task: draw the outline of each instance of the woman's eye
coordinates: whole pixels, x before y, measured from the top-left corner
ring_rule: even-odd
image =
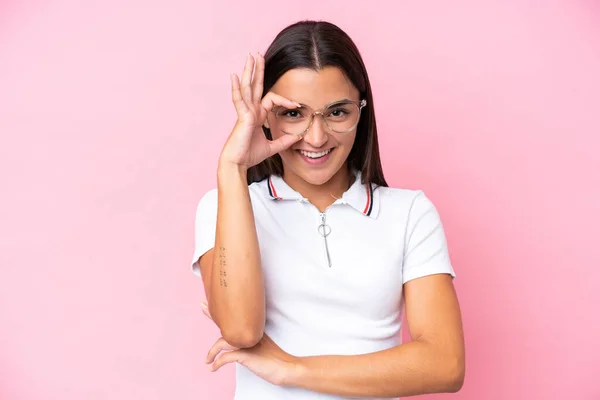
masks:
[[[298,111],[294,110],[287,110],[282,113],[283,116],[291,118],[297,118],[301,116],[301,115]]]
[[[346,110],[342,109],[334,109],[328,114],[334,117],[340,117],[344,116],[348,114]]]

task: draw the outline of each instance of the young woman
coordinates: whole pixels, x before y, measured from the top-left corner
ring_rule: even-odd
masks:
[[[206,193],[198,203],[193,271],[202,276],[207,297],[204,313],[213,319],[223,335],[209,351],[206,361],[214,372],[226,363],[236,363],[236,400],[388,398],[440,392],[456,392],[463,386],[465,361],[461,316],[453,285],[454,271],[450,263],[444,231],[435,207],[422,191],[387,187],[380,161],[373,99],[367,72],[357,48],[347,34],[331,23],[308,21],[289,26],[276,37],[264,56],[248,56],[241,80],[232,74],[232,96],[238,119],[219,157],[217,188]],[[401,343],[401,324],[404,306],[412,341]]]

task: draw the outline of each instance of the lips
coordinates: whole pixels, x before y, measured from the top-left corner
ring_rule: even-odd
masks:
[[[310,158],[311,159],[317,159],[322,157],[326,155],[331,152],[332,149],[328,149],[320,152],[314,152],[302,150],[299,150],[300,153],[306,157]]]
[[[296,150],[298,155],[303,162],[307,165],[313,167],[317,167],[321,166],[326,165],[331,157],[335,147],[333,147],[326,150],[317,152],[304,150]]]

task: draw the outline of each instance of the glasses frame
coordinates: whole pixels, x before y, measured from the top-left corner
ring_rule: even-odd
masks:
[[[307,128],[303,132],[294,134],[280,130],[284,133],[290,135],[302,136],[308,132],[314,123],[314,119],[316,115],[320,115],[328,129],[333,132],[338,133],[347,133],[355,129],[358,125],[360,121],[362,110],[367,104],[366,98],[358,101],[346,100],[337,101],[329,104],[322,109],[313,112],[310,116],[310,121]],[[323,114],[323,111],[336,104],[353,104],[357,106],[359,110],[358,117],[356,122],[351,128],[341,131],[335,130],[330,127],[326,119]],[[275,115],[275,119],[279,126],[279,120],[277,116],[276,111],[280,108],[276,108],[271,110]],[[311,108],[305,105],[304,106]]]

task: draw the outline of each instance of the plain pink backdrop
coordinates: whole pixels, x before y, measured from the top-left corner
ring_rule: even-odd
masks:
[[[424,189],[439,207],[447,232],[464,319],[467,348],[466,385],[459,394],[428,396],[434,399],[488,400],[521,399],[600,399],[597,375],[600,371],[600,155],[600,8],[593,1],[317,1],[287,2],[161,1],[0,1],[0,400],[232,399],[234,386],[232,365],[213,375],[202,362],[218,331],[201,315],[202,283],[189,269],[193,245],[193,219],[197,200],[215,184],[215,164],[221,147],[235,120],[229,92],[229,72],[240,72],[247,51],[264,51],[279,29],[301,18],[328,19],[348,31],[362,51],[373,85],[385,173],[391,185]]]

